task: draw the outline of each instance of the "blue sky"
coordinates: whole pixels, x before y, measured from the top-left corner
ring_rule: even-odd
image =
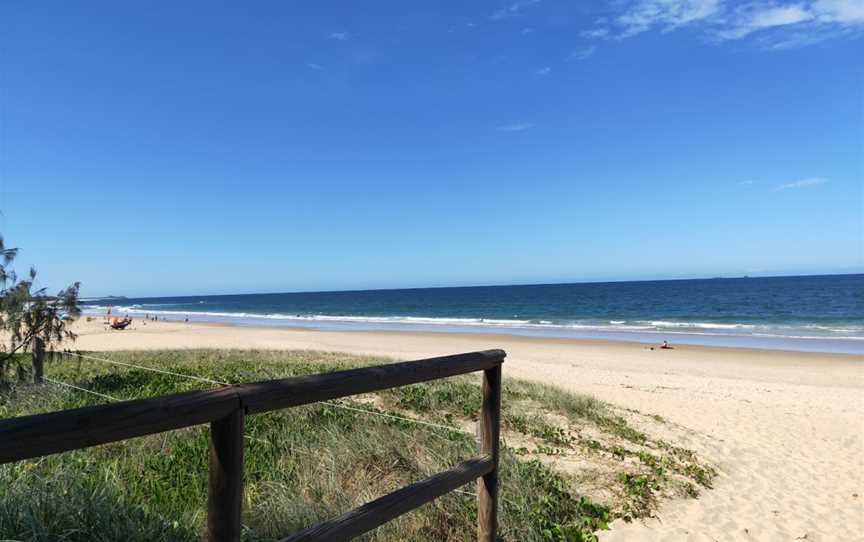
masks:
[[[716,0],[449,2],[30,2],[9,0],[0,5],[0,228],[8,243],[22,248],[17,267],[36,264],[43,284],[53,289],[79,279],[86,295],[157,295],[861,271],[864,159],[864,0],[741,3]]]

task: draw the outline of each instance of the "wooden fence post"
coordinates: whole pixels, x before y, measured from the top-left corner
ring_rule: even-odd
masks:
[[[493,462],[493,470],[477,480],[478,506],[478,542],[495,542],[497,533],[498,497],[498,474],[500,419],[501,393],[501,365],[484,370],[482,386],[482,405],[479,423],[480,435],[480,455],[489,455]]]
[[[39,337],[34,337],[32,344],[32,360],[34,372],[34,383],[39,384],[43,383],[44,360],[45,348],[43,339]]]
[[[239,542],[241,531],[241,519],[243,492],[244,412],[241,407],[227,416],[211,423],[210,438],[207,535],[208,542]]]

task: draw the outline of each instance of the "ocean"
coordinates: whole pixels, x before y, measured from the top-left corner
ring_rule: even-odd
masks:
[[[88,299],[84,304],[86,314],[103,314],[109,302],[114,308],[112,313],[139,317],[148,314],[170,319],[235,323],[239,325],[276,325],[331,330],[387,330],[501,333],[522,335],[678,343],[864,354],[864,274],[847,275],[710,279],[439,288],[167,297]]]

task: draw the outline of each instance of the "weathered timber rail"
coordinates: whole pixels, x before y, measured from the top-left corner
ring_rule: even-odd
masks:
[[[506,355],[502,350],[483,351],[261,382],[233,385],[211,390],[181,393],[36,415],[0,420],[0,464],[78,449],[206,423],[211,423],[210,439],[207,537],[210,542],[236,541],[240,540],[243,486],[244,416],[481,371],[483,371],[482,403],[479,421],[479,455],[449,469],[365,504],[339,517],[308,528],[283,540],[287,541],[350,540],[475,479],[478,491],[478,541],[493,542],[497,533],[498,469],[501,387],[501,366]]]

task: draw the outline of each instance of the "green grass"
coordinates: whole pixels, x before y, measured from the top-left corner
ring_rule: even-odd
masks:
[[[246,417],[244,540],[273,540],[311,524],[332,517],[393,490],[447,468],[477,453],[474,436],[317,404]],[[0,540],[199,540],[205,520],[208,428],[201,426],[0,466]],[[641,504],[650,500],[642,486],[622,475],[614,481],[622,502],[597,503],[579,491],[574,477],[554,470],[541,456],[558,456],[559,449],[586,454],[604,454],[605,442],[590,451],[569,430],[528,411],[527,404],[543,412],[554,412],[575,423],[586,423],[617,439],[641,445],[652,441],[600,402],[552,388],[507,379],[503,392],[504,426],[539,442],[535,452],[503,447],[501,461],[500,533],[507,541],[589,540],[614,517],[633,517],[651,512]],[[217,351],[172,351],[105,354],[111,359],[234,383],[315,373],[382,362],[378,359],[317,352]],[[472,375],[390,390],[341,402],[352,407],[415,417],[439,423],[462,424],[476,418],[480,403],[479,377]],[[46,364],[46,376],[118,398],[131,399],[210,387],[205,383],[153,372],[64,357]],[[476,497],[455,491],[367,534],[365,540],[475,540]],[[16,385],[0,390],[0,418],[66,409],[107,402],[88,394],[48,384],[42,386]],[[654,473],[644,485],[650,489],[667,480],[655,471],[663,461],[694,465],[693,478],[712,477],[689,451],[665,444],[662,458],[648,460]]]

